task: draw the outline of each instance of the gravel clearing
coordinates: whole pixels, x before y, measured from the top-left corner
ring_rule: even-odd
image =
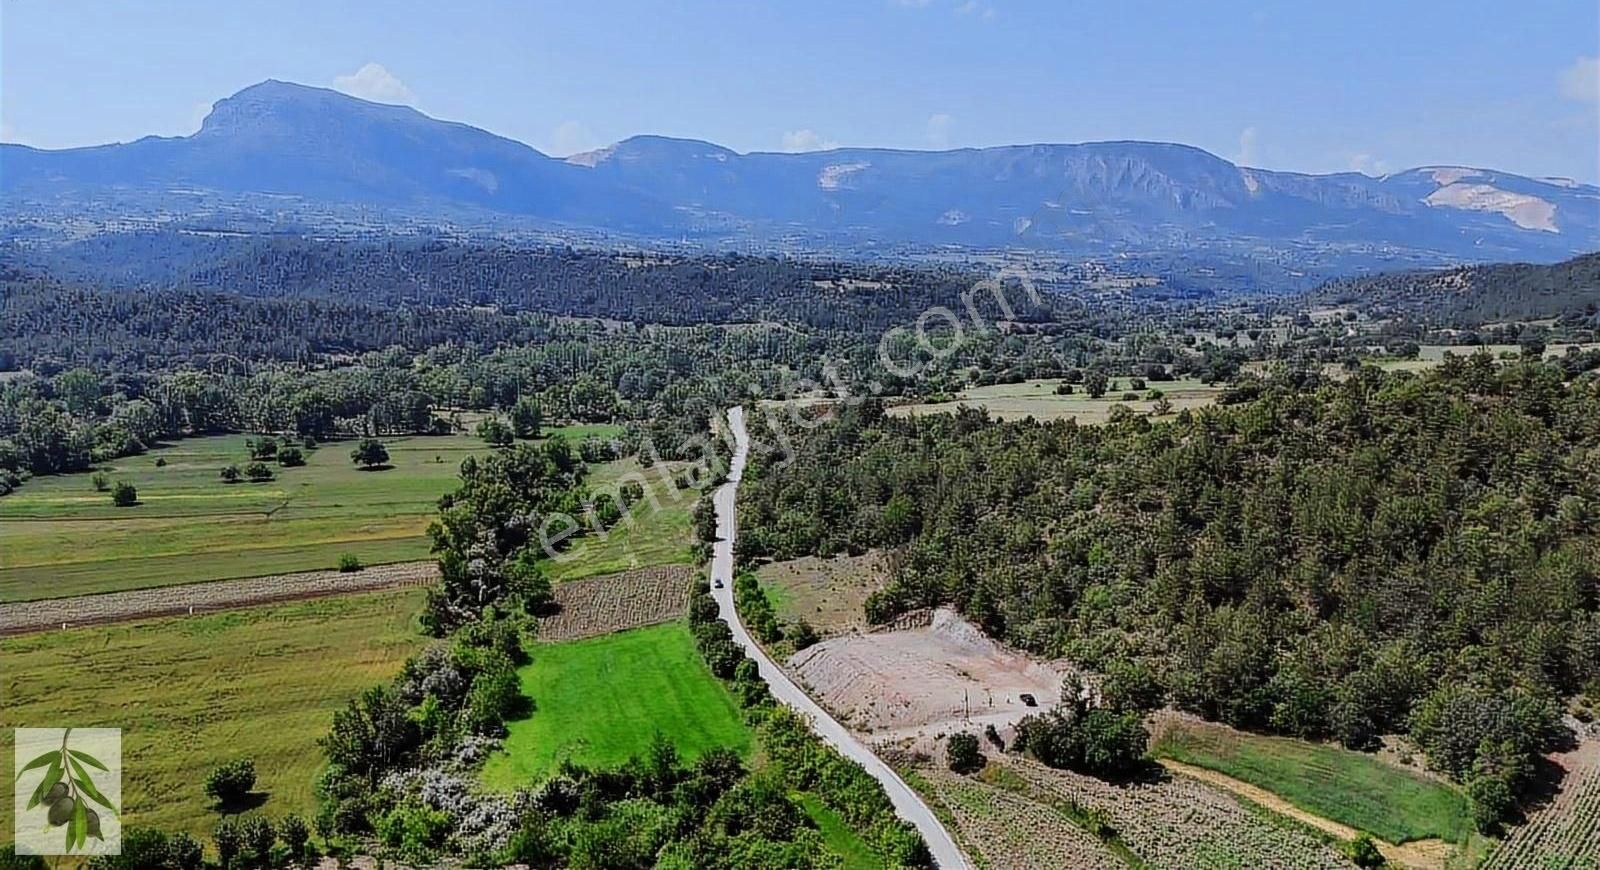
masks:
[[[439,578],[436,563],[429,561],[373,566],[356,572],[320,571],[276,575],[65,598],[0,604],[0,637],[77,626],[231,609],[277,602],[432,583]]]

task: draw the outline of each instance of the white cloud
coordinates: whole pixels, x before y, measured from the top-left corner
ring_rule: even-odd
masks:
[[[840,147],[838,142],[825,139],[811,129],[802,129],[794,131],[785,132],[782,137],[781,150],[788,152],[804,152],[830,150]]]
[[[1358,153],[1350,156],[1348,163],[1349,169],[1370,176],[1378,177],[1388,174],[1392,169],[1388,162],[1369,153]]]
[[[927,120],[927,138],[930,145],[937,149],[949,149],[950,131],[955,119],[948,113],[935,113]]]
[[[1257,158],[1258,132],[1256,127],[1250,126],[1242,130],[1239,137],[1238,151],[1233,162],[1243,166],[1249,166],[1254,164]]]
[[[992,19],[995,14],[994,8],[977,0],[966,0],[955,7],[954,11],[956,15],[971,16],[976,16],[986,19]]]
[[[353,73],[334,77],[333,88],[359,98],[382,103],[415,105],[416,97],[407,86],[380,64],[369,62]]]
[[[1563,96],[1572,100],[1589,103],[1600,102],[1600,57],[1580,56],[1573,64],[1563,71],[1560,78],[1560,89]]]
[[[601,146],[594,134],[583,122],[575,120],[567,120],[558,125],[551,134],[549,153],[555,156],[567,156],[593,150]]]

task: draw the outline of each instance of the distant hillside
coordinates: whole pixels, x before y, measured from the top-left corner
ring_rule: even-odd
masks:
[[[1026,248],[1086,256],[1186,256],[1263,263],[1319,274],[1499,260],[1554,261],[1600,247],[1600,188],[1561,179],[1536,179],[1485,169],[1435,165],[1375,178],[1354,172],[1314,175],[1242,167],[1200,149],[1180,144],[1130,141],[1021,145],[933,152],[854,148],[805,153],[738,153],[710,143],[645,135],[563,160],[468,125],[437,120],[407,107],[371,103],[324,89],[268,80],[218,102],[195,135],[58,151],[0,145],[0,205],[7,226],[81,226],[83,221],[178,221],[211,228],[241,215],[270,230],[290,222],[339,228],[426,224],[494,230],[522,226],[667,242],[877,253],[909,248]]]
[[[1400,312],[1454,326],[1474,326],[1490,322],[1555,318],[1593,319],[1600,310],[1600,253],[1590,253],[1553,265],[1517,263],[1462,267],[1444,270],[1402,272],[1330,282],[1312,294],[1312,301],[1330,304],[1357,304],[1375,313]]]

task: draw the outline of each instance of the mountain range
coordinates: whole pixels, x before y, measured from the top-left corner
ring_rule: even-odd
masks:
[[[409,107],[368,102],[331,90],[268,80],[217,102],[196,134],[60,151],[0,144],[0,197],[11,222],[49,217],[122,218],[154,215],[199,224],[242,209],[311,221],[375,215],[479,227],[524,226],[672,242],[854,250],[1031,248],[1085,256],[1156,254],[1217,256],[1303,266],[1330,274],[1402,266],[1509,260],[1548,262],[1600,248],[1600,187],[1453,165],[1422,167],[1375,178],[1359,173],[1307,174],[1242,167],[1195,147],[1135,141],[1027,145],[935,151],[846,148],[804,153],[741,153],[707,142],[644,135],[562,160],[472,126],[435,119]]]

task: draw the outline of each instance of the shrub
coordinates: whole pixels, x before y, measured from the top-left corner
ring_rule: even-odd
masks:
[[[256,774],[253,761],[249,759],[235,759],[212,770],[206,780],[204,788],[206,794],[214,799],[218,805],[224,808],[239,806],[254,787],[256,780]]]
[[[242,820],[240,824],[241,841],[245,851],[254,858],[254,863],[259,867],[272,867],[272,849],[277,839],[277,833],[272,823],[265,816],[253,815]]]
[[[305,458],[303,453],[300,448],[294,447],[284,447],[278,451],[277,459],[280,465],[284,467],[297,467],[305,465]]]
[[[310,837],[310,830],[308,825],[301,817],[291,814],[282,819],[279,825],[279,836],[287,847],[291,858],[296,862],[303,862],[307,856]]]
[[[237,465],[228,465],[221,469],[219,476],[224,482],[229,484],[236,483],[242,479],[242,473]]]
[[[340,556],[338,562],[338,571],[342,573],[351,573],[363,570],[364,566],[360,559],[356,555],[349,553],[345,553]]]
[[[804,618],[799,618],[788,633],[796,651],[805,649],[817,643],[820,638],[815,628]]]
[[[256,462],[249,465],[245,470],[246,476],[253,482],[263,482],[273,479],[273,473],[271,468],[262,462]]]
[[[118,507],[125,507],[137,505],[138,500],[137,489],[132,485],[124,481],[118,481],[112,489],[112,500],[114,505]]]
[[[353,462],[369,469],[378,467],[387,463],[390,458],[386,448],[381,441],[371,438],[365,438],[360,441],[358,445],[350,454]]]
[[[1362,868],[1376,868],[1381,867],[1385,864],[1385,860],[1370,834],[1362,833],[1355,839],[1344,845],[1343,850],[1351,862]]]
[[[979,739],[973,734],[963,732],[951,735],[947,743],[946,751],[947,763],[951,771],[961,774],[970,774],[985,767],[986,760],[979,749]]]
[[[154,463],[155,467],[160,468],[164,468],[168,463],[166,457],[158,457]]]
[[[96,472],[91,479],[92,485],[97,492],[107,492],[110,488],[110,477],[103,472]]]
[[[239,854],[243,845],[243,834],[238,821],[231,817],[221,819],[215,827],[213,833],[213,842],[220,858],[220,863],[224,870],[233,866],[234,861]]]

